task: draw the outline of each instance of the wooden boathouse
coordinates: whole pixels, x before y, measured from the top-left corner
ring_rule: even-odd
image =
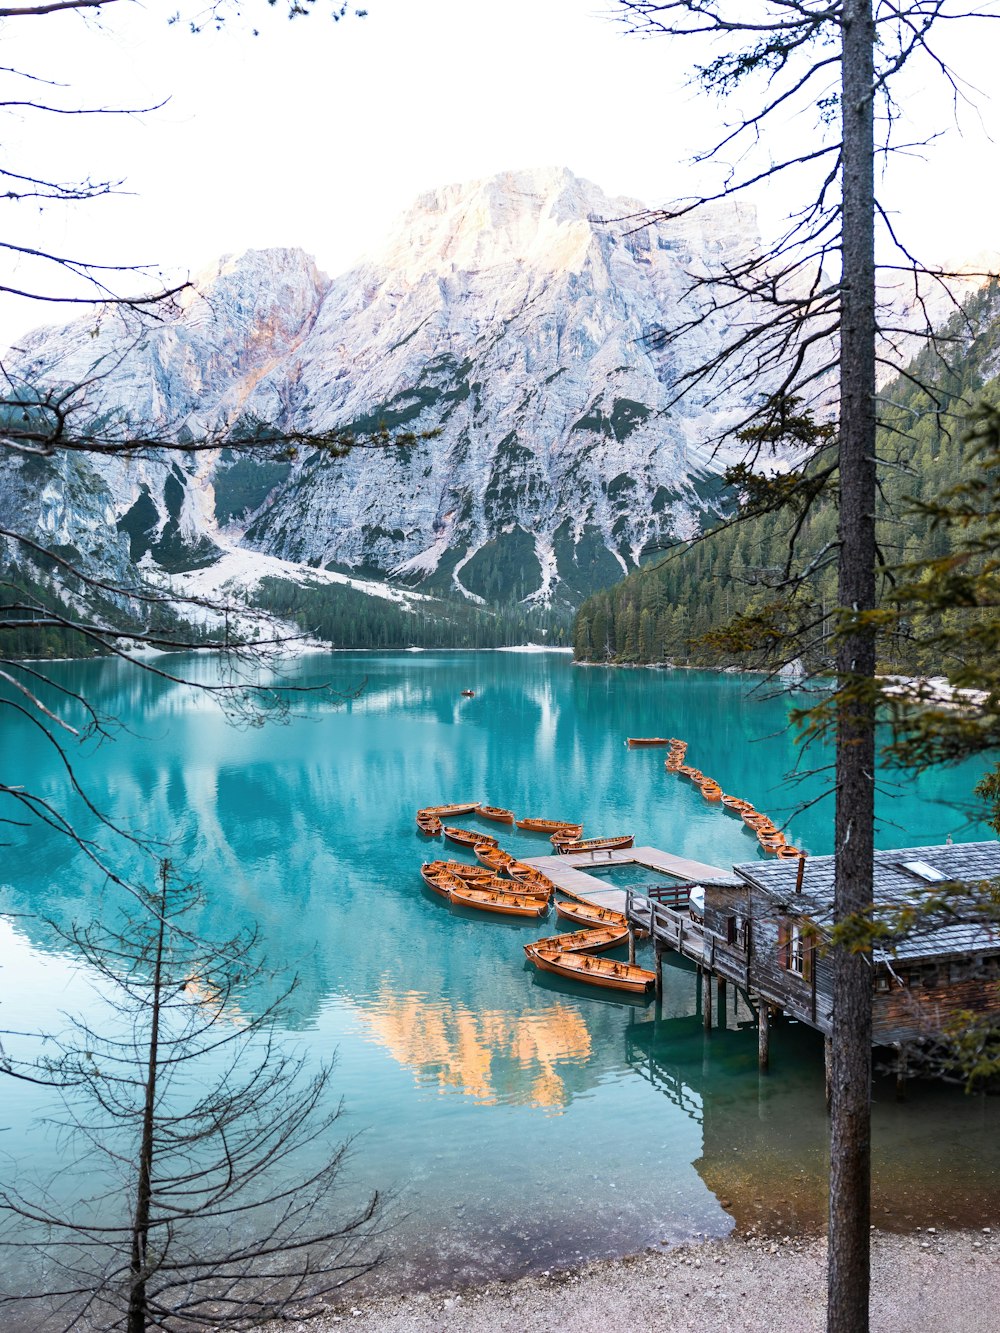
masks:
[[[783,1014],[815,1028],[826,1036],[829,1072],[829,1041],[832,1028],[832,968],[821,942],[833,922],[834,857],[824,856],[781,861],[756,861],[735,866],[732,873],[683,884],[628,890],[626,907],[632,954],[636,933],[650,934],[654,945],[659,994],[664,954],[672,951],[696,963],[704,990],[702,1009],[706,1030],[712,1027],[712,982],[723,1010],[727,983],[737,987],[757,1009],[760,1067],[767,1069],[770,1017]],[[918,929],[876,950],[873,956],[873,1045],[896,1048],[903,1073],[907,1048],[933,1037],[955,1014],[968,1011],[1000,1017],[1000,929],[982,920],[949,910],[922,917]],[[872,894],[877,912],[910,907],[944,885],[972,885],[1000,879],[1000,841],[876,851]]]

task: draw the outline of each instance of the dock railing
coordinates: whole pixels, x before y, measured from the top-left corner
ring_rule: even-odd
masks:
[[[679,952],[690,954],[702,937],[702,932],[692,923],[688,910],[690,883],[655,888],[645,893],[634,889],[627,890],[626,914],[630,923],[647,932],[654,939]]]

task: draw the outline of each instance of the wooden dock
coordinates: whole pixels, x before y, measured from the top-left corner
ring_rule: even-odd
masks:
[[[535,867],[550,878],[560,892],[569,897],[625,913],[628,890],[617,888],[586,870],[613,866],[638,865],[682,882],[712,880],[731,880],[731,872],[667,852],[650,845],[617,850],[521,858],[525,863]]]

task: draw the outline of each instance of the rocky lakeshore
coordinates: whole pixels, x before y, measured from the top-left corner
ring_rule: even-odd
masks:
[[[771,1333],[772,1329],[808,1333],[825,1328],[825,1239],[747,1236],[682,1245],[667,1251],[649,1251],[620,1259],[467,1289],[396,1294],[348,1301],[317,1321],[290,1326],[302,1332],[335,1333],[346,1327],[361,1333],[541,1333],[572,1327],[576,1333],[607,1333],[608,1329],[669,1327],[673,1333]],[[873,1239],[871,1329],[876,1333],[993,1333],[1000,1303],[1000,1227],[975,1231],[938,1232],[931,1228],[906,1234],[876,1233]]]

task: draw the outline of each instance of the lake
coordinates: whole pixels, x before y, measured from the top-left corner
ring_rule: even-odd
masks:
[[[789,697],[770,695],[753,676],[580,667],[558,653],[412,653],[307,655],[289,668],[297,683],[360,694],[341,702],[323,692],[298,696],[297,713],[286,725],[233,729],[204,694],[106,662],[56,664],[51,671],[122,724],[112,741],[82,745],[76,768],[96,806],[130,828],[168,840],[170,853],[206,891],[200,929],[222,937],[255,920],[269,963],[301,977],[282,1036],[322,1058],[337,1052],[336,1090],[345,1098],[344,1131],[357,1134],[347,1188],[388,1187],[396,1193],[384,1284],[448,1283],[546,1268],[739,1227],[813,1228],[823,1220],[826,1128],[821,1039],[792,1022],[772,1028],[770,1076],[757,1075],[755,1030],[746,1009],[729,1009],[726,1029],[704,1036],[690,967],[666,967],[662,1007],[540,976],[524,962],[523,944],[560,928],[553,916],[539,926],[457,910],[425,890],[418,872],[423,859],[463,853],[416,831],[418,806],[475,799],[530,815],[584,822],[586,835],[632,832],[639,841],[724,868],[761,854],[745,827],[663,768],[664,750],[625,748],[626,735],[673,735],[689,741],[687,760],[777,819],[823,792],[823,753],[799,757],[786,725]],[[891,1081],[877,1083],[875,1112],[875,1221],[887,1227],[990,1222],[1000,1196],[1000,1108],[997,1101],[920,1083],[898,1104]],[[3,1029],[58,1027],[60,1012],[90,1003],[86,977],[43,918],[65,925],[105,913],[117,894],[71,841],[39,828],[10,831],[2,868]],[[977,773],[971,766],[912,779],[886,773],[879,795],[880,847],[992,836],[961,813]],[[37,789],[72,812],[78,827],[134,872],[144,862],[102,830],[69,790],[64,771],[24,722],[5,719],[7,780]],[[40,1123],[52,1097],[19,1084],[4,1090],[4,1170],[54,1167],[66,1145]],[[791,817],[790,840],[816,854],[831,851],[829,798]],[[547,854],[547,839],[463,816],[519,856]],[[206,659],[191,668],[213,679],[219,665]]]

